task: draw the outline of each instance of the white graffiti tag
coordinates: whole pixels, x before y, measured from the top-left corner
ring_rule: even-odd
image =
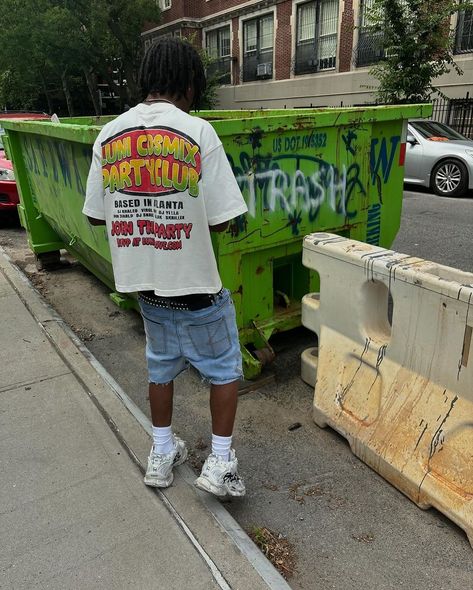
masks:
[[[347,170],[345,164],[340,172],[332,164],[315,172],[310,176],[306,176],[300,169],[291,174],[277,168],[269,170],[257,172],[250,170],[245,174],[236,176],[240,189],[247,198],[247,203],[250,216],[256,217],[258,187],[265,187],[263,206],[273,212],[280,210],[285,212],[297,210],[301,210],[306,213],[313,213],[318,211],[325,202],[331,210],[343,216],[347,216]]]

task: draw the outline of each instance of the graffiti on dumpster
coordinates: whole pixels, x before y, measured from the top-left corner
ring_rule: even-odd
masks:
[[[70,142],[50,141],[44,138],[26,135],[22,137],[24,157],[26,166],[31,173],[47,178],[51,178],[54,182],[64,188],[73,189],[85,197],[85,187],[83,171],[89,169],[91,158],[90,146],[78,146]],[[79,168],[79,159],[80,155],[82,172]]]
[[[350,129],[349,129],[347,134],[342,134],[342,138],[344,142],[347,152],[351,153],[353,155],[357,154],[356,153],[356,147],[352,145],[357,139],[358,137],[354,130]]]
[[[377,203],[371,206],[368,211],[366,242],[373,245],[379,245],[381,230],[381,204]]]
[[[318,155],[307,155],[306,147],[321,147],[327,143],[326,133],[312,133],[308,135],[284,136],[273,140],[274,152],[270,155],[242,152],[237,156],[228,156],[238,183],[248,205],[249,214],[233,221],[229,231],[233,238],[246,233],[249,219],[257,217],[262,210],[283,217],[284,224],[279,231],[289,227],[293,235],[299,235],[301,226],[305,220],[311,223],[317,220],[323,210],[328,210],[348,220],[354,218],[358,213],[354,197],[367,194],[360,163],[354,162],[336,166]],[[70,189],[85,196],[85,180],[91,157],[90,146],[63,141],[52,141],[47,138],[26,135],[22,137],[26,166],[33,175],[53,180],[59,190]],[[382,199],[382,190],[396,168],[398,149],[401,145],[400,134],[390,137],[372,138],[370,148],[370,181],[378,190],[378,204],[368,209],[368,227],[367,242],[379,243]],[[356,152],[357,133],[348,130],[342,137],[347,153]],[[251,146],[260,151],[262,138],[256,135]],[[403,163],[400,149],[399,164]]]
[[[389,181],[394,165],[396,153],[401,141],[401,137],[398,134],[389,138],[389,141],[385,136],[381,139],[377,138],[373,138],[371,142],[370,157],[370,165],[371,183],[377,187],[378,197],[378,203],[372,204],[368,211],[366,242],[370,244],[379,246],[381,234],[381,210],[383,202],[383,186]],[[404,161],[403,151],[401,147],[399,161],[399,165],[403,167]]]
[[[377,138],[373,138],[371,142],[370,159],[371,180],[373,185],[376,184],[377,179],[381,179],[385,185],[388,182],[393,166],[396,153],[401,140],[401,136],[397,135],[391,137],[389,141],[390,144],[388,148],[388,141],[385,137],[381,140]]]
[[[356,191],[365,195],[365,190],[360,175],[360,165],[354,162],[349,166],[343,165],[339,168],[316,156],[283,154],[270,157],[252,156],[242,151],[238,163],[228,156],[240,188],[245,196],[250,217],[256,217],[259,206],[266,211],[283,213],[287,219],[286,227],[290,226],[294,235],[298,235],[303,213],[307,215],[310,222],[316,220],[324,203],[335,213],[349,219],[357,216],[357,210],[350,209],[350,203]]]
[[[296,152],[302,149],[314,149],[327,147],[327,133],[316,133],[312,132],[308,135],[296,135],[284,137],[276,137],[273,141],[273,153],[286,152],[284,153],[292,152]]]

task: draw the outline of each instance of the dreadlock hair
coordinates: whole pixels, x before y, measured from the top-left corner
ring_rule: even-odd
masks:
[[[194,100],[191,106],[197,110],[200,106],[206,87],[206,78],[203,64],[198,51],[187,41],[179,38],[163,37],[152,44],[146,51],[141,64],[139,75],[139,80],[144,99],[151,93],[167,94],[178,99],[186,95],[191,86],[194,90]]]

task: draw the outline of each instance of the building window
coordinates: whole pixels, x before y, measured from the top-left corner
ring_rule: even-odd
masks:
[[[207,69],[207,74],[210,78],[214,77],[218,78],[221,84],[231,84],[231,42],[230,25],[206,32],[206,47],[207,53],[212,60]]]
[[[372,65],[383,59],[385,54],[384,49],[383,36],[382,32],[372,31],[369,23],[368,15],[374,5],[374,0],[361,0],[360,5],[359,31],[358,44],[355,53],[355,58],[356,66],[360,67]]]
[[[456,44],[455,53],[462,53],[473,52],[473,9],[470,9],[459,12],[458,17],[458,21],[456,33]]]
[[[337,43],[338,33],[339,0],[316,0],[299,5],[297,9],[297,23],[295,69],[295,74],[305,74],[335,68],[336,64]]]
[[[273,72],[273,56],[274,30],[273,13],[243,22],[243,50],[244,48],[242,78],[243,82],[272,78]]]
[[[171,8],[172,4],[172,0],[159,0],[159,6],[161,10],[166,10]]]

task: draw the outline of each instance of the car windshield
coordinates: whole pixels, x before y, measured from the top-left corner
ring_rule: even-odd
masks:
[[[467,140],[467,138],[446,125],[437,122],[429,121],[417,121],[411,123],[412,127],[425,138],[434,141],[463,140]]]

